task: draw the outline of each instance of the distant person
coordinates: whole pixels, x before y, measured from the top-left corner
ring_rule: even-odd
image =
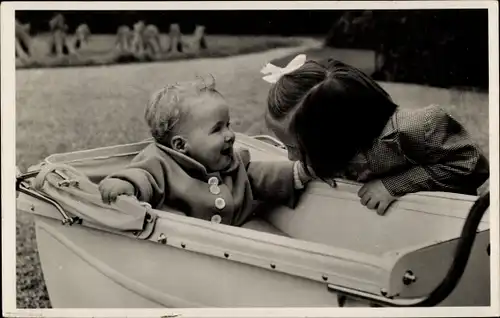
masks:
[[[50,50],[51,54],[53,54],[59,57],[68,54],[72,53],[72,50],[69,45],[67,41],[67,35],[68,27],[62,14],[56,14],[49,22],[49,26],[51,33],[51,37]]]
[[[438,106],[433,105],[417,110],[407,110],[399,108],[384,89],[360,70],[336,60],[330,59],[322,62],[308,61],[301,66],[279,77],[269,90],[266,120],[268,125],[287,146],[291,160],[302,160],[317,177],[326,181],[336,178],[343,178],[364,183],[358,194],[362,204],[382,215],[393,201],[406,194],[422,191],[444,191],[473,195],[477,194],[477,190],[489,177],[489,162],[461,124]]]

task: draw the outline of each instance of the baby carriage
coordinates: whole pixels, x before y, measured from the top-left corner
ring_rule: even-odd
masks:
[[[52,155],[17,177],[17,209],[34,215],[38,248],[45,281],[53,308],[298,307],[407,306],[490,306],[489,212],[489,193],[486,198],[449,193],[418,193],[405,196],[393,204],[383,218],[360,204],[357,194],[360,184],[337,179],[335,187],[319,181],[311,182],[295,209],[256,202],[254,218],[240,228],[193,218],[166,206],[156,210],[132,197],[120,196],[114,204],[102,203],[96,183],[107,175],[123,167],[152,140],[141,142]],[[286,151],[280,142],[268,136],[251,136],[237,134],[235,146],[248,149],[253,160],[288,160]],[[475,211],[475,220],[467,218],[469,211]]]

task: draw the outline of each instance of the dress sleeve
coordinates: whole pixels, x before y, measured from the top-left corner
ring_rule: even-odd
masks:
[[[476,195],[478,187],[482,185],[489,177],[489,165],[488,161],[479,148],[472,140],[462,125],[439,107],[431,106],[425,109],[420,122],[418,120],[411,124],[399,123],[404,127],[409,127],[400,132],[399,141],[401,149],[407,160],[413,163],[413,167],[400,173],[382,178],[383,184],[392,195],[397,196],[420,191],[434,191],[455,192]],[[422,130],[414,125],[424,125]],[[411,118],[407,120],[416,120]]]

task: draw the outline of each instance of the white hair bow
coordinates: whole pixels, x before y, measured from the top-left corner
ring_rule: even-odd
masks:
[[[306,61],[306,54],[300,54],[295,57],[286,67],[282,68],[269,63],[261,69],[261,73],[266,74],[263,78],[264,80],[270,83],[276,83],[280,77],[293,71],[301,67]]]

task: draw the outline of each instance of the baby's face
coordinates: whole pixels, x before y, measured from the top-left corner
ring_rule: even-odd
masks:
[[[235,135],[230,126],[229,107],[222,97],[212,94],[204,94],[194,99],[189,111],[189,121],[184,132],[187,142],[187,150],[186,154],[206,167],[210,171],[219,171],[225,169],[232,163],[233,157],[233,146],[235,139]]]

